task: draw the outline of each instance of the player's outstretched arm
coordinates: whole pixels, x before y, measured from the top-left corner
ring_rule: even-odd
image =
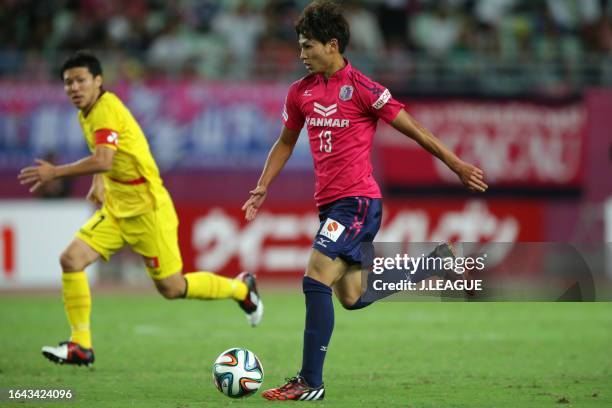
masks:
[[[484,172],[477,167],[461,160],[430,132],[422,126],[404,110],[402,109],[391,123],[394,128],[414,140],[425,149],[443,162],[454,172],[455,172],[462,182],[469,190],[479,192],[484,192],[488,187],[484,180]]]
[[[32,185],[29,191],[34,192],[39,189],[42,185],[56,178],[95,174],[105,172],[111,169],[115,151],[114,149],[103,146],[97,146],[93,155],[84,158],[72,163],[57,166],[40,159],[34,160],[37,165],[23,168],[18,176],[21,185]]]
[[[256,188],[250,191],[250,198],[242,205],[242,210],[245,211],[245,218],[249,221],[253,220],[266,197],[267,193],[267,189],[280,172],[291,155],[299,136],[300,132],[283,127],[280,136],[271,149],[269,153],[261,175],[257,184]]]

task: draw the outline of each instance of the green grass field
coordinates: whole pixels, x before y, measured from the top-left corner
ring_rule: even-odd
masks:
[[[345,311],[336,303],[336,324],[326,363],[326,400],[315,405],[331,407],[612,407],[612,303],[475,303],[383,302],[360,311]],[[215,390],[211,378],[211,364],[218,353],[232,346],[248,347],[259,356],[265,369],[264,388],[280,385],[285,377],[295,374],[301,361],[301,341],[304,317],[303,296],[297,292],[263,292],[267,310],[262,326],[251,329],[236,305],[231,302],[166,301],[155,295],[103,295],[94,293],[93,328],[97,362],[94,369],[49,364],[40,354],[40,346],[66,339],[68,328],[59,296],[32,296],[2,295],[0,302],[1,352],[0,359],[0,388],[72,388],[77,396],[73,402],[0,402],[0,406],[87,407],[171,407],[274,406],[293,403],[273,403],[265,401],[259,394],[243,400],[230,400]]]

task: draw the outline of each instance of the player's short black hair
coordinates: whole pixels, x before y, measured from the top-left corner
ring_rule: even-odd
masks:
[[[62,82],[64,79],[64,75],[65,71],[72,68],[83,67],[87,68],[93,76],[94,78],[99,75],[102,76],[102,68],[100,62],[96,56],[89,51],[83,50],[77,51],[64,62],[61,68],[60,75]]]
[[[301,34],[308,39],[313,39],[325,44],[334,38],[337,39],[340,53],[344,53],[344,51],[349,42],[350,36],[349,24],[342,14],[341,6],[329,0],[317,0],[308,5],[304,10],[295,24],[295,29],[298,36]]]

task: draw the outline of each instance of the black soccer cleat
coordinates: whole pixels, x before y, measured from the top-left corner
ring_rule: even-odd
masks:
[[[76,343],[69,341],[60,342],[57,347],[51,346],[44,346],[42,349],[42,354],[51,361],[60,364],[68,364],[82,366],[91,366],[95,360],[93,348],[85,348]]]
[[[309,386],[301,375],[286,379],[287,383],[280,387],[267,390],[262,393],[263,397],[269,400],[284,401],[320,401],[324,399],[325,393],[324,385],[314,388]]]
[[[434,249],[430,255],[436,257],[443,258],[453,258],[453,259],[457,257],[457,252],[456,248],[454,244],[450,242],[445,242],[440,244]],[[454,282],[458,280],[463,280],[468,281],[472,279],[472,277],[470,273],[466,268],[463,273],[459,274],[451,270],[444,269],[442,276],[439,277],[449,281]],[[476,296],[475,290],[471,289],[463,289],[467,296],[472,297]]]
[[[247,319],[251,326],[255,327],[260,323],[263,316],[264,306],[262,301],[258,294],[255,275],[248,272],[243,272],[237,275],[235,279],[240,280],[247,286],[248,292],[246,298],[238,303],[242,310],[245,312]]]

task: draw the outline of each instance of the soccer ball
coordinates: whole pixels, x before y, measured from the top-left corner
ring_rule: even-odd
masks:
[[[225,351],[218,356],[214,363],[212,372],[215,385],[217,389],[225,395],[232,398],[239,398],[253,395],[260,387],[263,381],[264,375],[263,368],[257,356],[252,352],[243,348],[232,348]]]

